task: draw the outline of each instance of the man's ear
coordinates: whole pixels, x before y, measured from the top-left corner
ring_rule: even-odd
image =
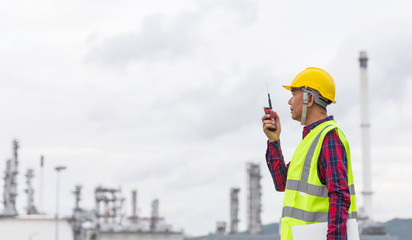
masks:
[[[315,103],[314,99],[314,95],[312,94],[308,94],[308,107],[310,107]]]

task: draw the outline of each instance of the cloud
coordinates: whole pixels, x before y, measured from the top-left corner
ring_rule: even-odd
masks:
[[[120,65],[124,65],[131,61],[138,60],[152,60],[166,58],[175,58],[189,53],[195,40],[195,31],[194,26],[197,21],[194,15],[190,16],[185,14],[173,19],[170,24],[166,24],[164,16],[156,15],[147,17],[143,22],[140,32],[136,33],[135,32],[114,36],[106,39],[102,45],[92,48],[89,58],[98,59],[108,64]]]
[[[232,12],[239,25],[246,25],[255,21],[257,14],[257,5],[251,1],[245,0],[241,1],[229,1],[225,2],[215,1],[211,2],[207,1],[200,2],[199,10],[183,11],[173,17],[169,17],[160,14],[156,14],[145,17],[142,22],[140,30],[127,33],[123,33],[113,36],[105,38],[102,43],[96,46],[92,46],[86,60],[93,62],[102,62],[109,65],[124,66],[133,61],[177,60],[182,57],[193,54],[195,48],[204,43],[200,37],[201,27],[203,23],[217,18],[221,25],[230,18]],[[219,25],[213,27],[219,29]],[[218,13],[216,17],[216,10]]]
[[[225,79],[226,75],[213,81],[209,84],[202,85],[194,89],[188,89],[175,97],[164,102],[153,104],[158,107],[157,111],[169,116],[167,125],[172,129],[172,134],[187,141],[194,140],[210,140],[220,136],[236,132],[244,127],[257,122],[263,113],[263,106],[267,104],[266,83],[273,80],[273,76],[256,70],[246,73],[246,77],[236,74],[230,77],[236,82],[232,85],[227,82],[232,80]],[[220,76],[217,72],[214,76]]]
[[[358,60],[360,51],[366,51],[369,59],[368,63],[369,109],[372,123],[380,120],[374,117],[381,111],[387,111],[382,108],[388,106],[388,103],[393,101],[397,102],[409,95],[408,86],[412,80],[412,70],[409,65],[412,61],[412,50],[409,45],[412,40],[412,30],[402,27],[406,19],[412,18],[399,11],[399,16],[388,18],[387,16],[380,18],[372,18],[367,21],[363,22],[344,38],[336,53],[335,57],[332,61],[329,66],[330,71],[336,82],[337,88],[336,92],[337,104],[331,107],[335,113],[343,116],[354,112],[354,107],[359,115],[360,93],[359,61]],[[360,116],[358,115],[352,121],[360,122]]]
[[[226,13],[230,13],[235,12],[237,15],[237,20],[240,25],[248,25],[253,23],[257,20],[258,10],[258,5],[256,2],[248,0],[230,0],[224,1],[214,0],[210,1],[206,0],[199,1],[201,7],[203,11],[210,12],[221,9]]]

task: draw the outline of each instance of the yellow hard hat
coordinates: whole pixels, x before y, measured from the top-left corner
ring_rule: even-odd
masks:
[[[284,88],[290,91],[293,88],[300,88],[305,87],[313,89],[318,91],[321,96],[329,100],[333,103],[336,103],[335,99],[335,84],[334,80],[330,74],[324,70],[319,68],[313,67],[308,67],[297,75],[289,86],[283,85]]]

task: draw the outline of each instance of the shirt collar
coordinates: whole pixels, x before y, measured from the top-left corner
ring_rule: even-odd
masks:
[[[333,116],[332,115],[325,118],[315,122],[311,124],[304,127],[303,130],[302,138],[304,138],[308,133],[319,125],[327,121],[334,120]]]

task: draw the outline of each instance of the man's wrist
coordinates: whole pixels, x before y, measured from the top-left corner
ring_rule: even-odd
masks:
[[[280,139],[278,139],[274,141],[267,140],[268,147],[269,146],[270,146],[274,148],[279,149],[280,143]]]

